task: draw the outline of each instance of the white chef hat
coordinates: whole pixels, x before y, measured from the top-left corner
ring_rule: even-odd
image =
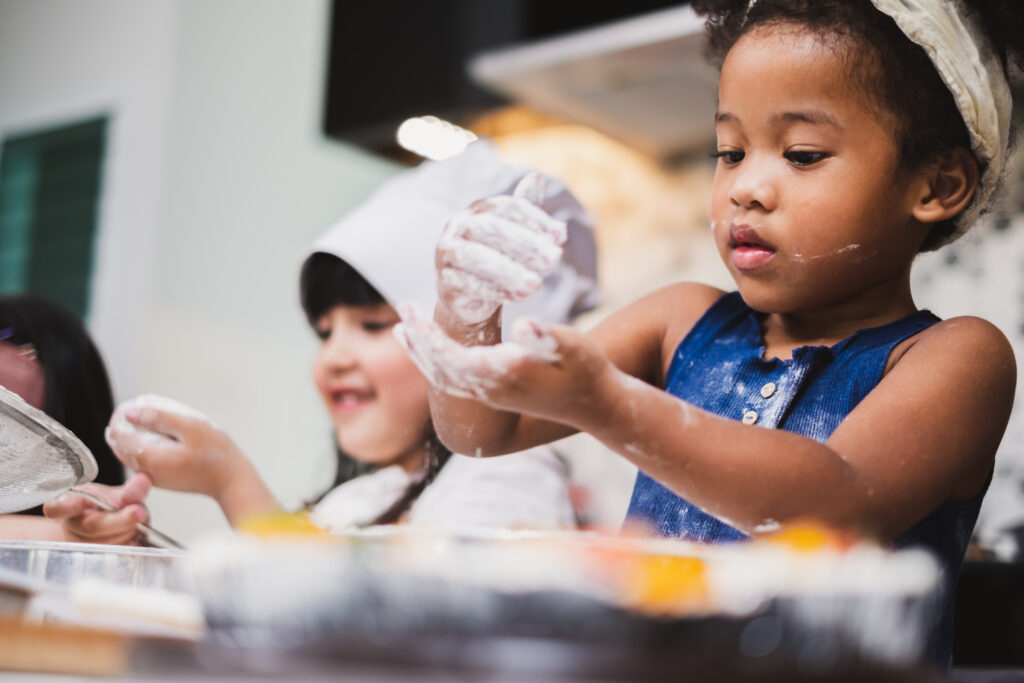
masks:
[[[313,245],[310,254],[325,253],[336,256],[352,267],[392,305],[410,301],[429,317],[436,302],[434,251],[444,226],[455,213],[478,199],[511,193],[520,179],[534,169],[511,165],[501,160],[493,143],[478,139],[457,156],[443,161],[426,161],[383,182],[366,200],[327,230]],[[553,322],[565,322],[597,305],[599,299],[596,283],[596,249],[590,216],[562,182],[545,175],[547,194],[541,208],[554,217],[567,223],[569,233],[560,265],[546,277],[541,289],[522,303],[505,305],[505,322],[526,314]]]

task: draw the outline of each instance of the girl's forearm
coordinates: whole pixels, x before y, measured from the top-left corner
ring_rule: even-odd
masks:
[[[593,404],[600,408],[574,416],[574,424],[638,466],[641,470],[693,504],[747,533],[798,517],[813,517],[842,527],[854,525],[866,531],[864,522],[868,488],[854,467],[828,446],[789,431],[747,425],[709,413],[617,370],[612,370],[599,393],[607,398]]]
[[[519,415],[499,410],[477,401],[457,397],[431,386],[429,398],[433,425],[439,439],[454,452],[473,454],[479,450],[482,454],[489,455],[504,442],[515,429]],[[487,319],[477,324],[465,324],[445,306],[443,302],[439,302],[434,311],[434,320],[449,338],[465,347],[493,345],[501,342],[501,307]]]
[[[504,452],[503,446],[509,442],[515,432],[520,415],[498,410],[477,401],[459,398],[433,388],[429,391],[432,423],[439,439],[453,452],[469,454],[492,455]]]
[[[249,517],[272,513],[280,510],[279,504],[251,462],[244,455],[232,466],[230,475],[213,497],[219,505],[230,524],[235,527]]]

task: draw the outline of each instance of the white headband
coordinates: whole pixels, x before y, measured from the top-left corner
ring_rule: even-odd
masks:
[[[948,243],[961,236],[976,220],[997,187],[1005,163],[1009,135],[1012,101],[1009,84],[1001,63],[977,21],[960,15],[953,0],[870,0],[876,9],[890,17],[910,40],[924,49],[945,84],[952,94],[969,133],[974,153],[987,164],[971,205],[956,220],[956,230],[941,243]],[[750,0],[748,12],[759,0]]]
[[[998,185],[1007,154],[1012,102],[1010,88],[1001,63],[977,22],[961,16],[956,9],[957,2],[945,0],[870,0],[878,10],[891,17],[906,36],[924,49],[952,94],[968,130],[974,153],[987,163],[972,205],[956,219],[957,230],[942,243],[951,242],[963,234],[975,221]]]

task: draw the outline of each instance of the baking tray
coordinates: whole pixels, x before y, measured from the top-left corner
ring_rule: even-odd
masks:
[[[488,563],[473,565],[499,547],[492,568],[515,558],[518,544],[525,550],[542,536],[509,534],[420,539],[407,548],[408,532],[350,538],[338,549],[277,546],[219,549],[229,561],[213,572],[199,572],[196,579],[209,630],[195,652],[206,668],[270,675],[332,672],[359,665],[392,670],[402,681],[418,672],[448,672],[457,680],[489,680],[498,676],[523,680],[722,681],[937,681],[913,640],[933,615],[934,595],[931,589],[886,595],[832,594],[771,597],[740,613],[699,613],[664,617],[635,611],[573,587],[575,579],[586,582],[580,567],[565,566],[563,577],[552,576],[549,587],[525,588],[537,575],[518,586],[464,579],[459,573],[423,571],[427,564],[409,558],[420,552],[485,573]],[[693,547],[656,541],[632,545],[661,554],[674,550],[689,555]],[[562,546],[580,542],[579,535],[545,539]],[[628,540],[581,541],[613,549]]]

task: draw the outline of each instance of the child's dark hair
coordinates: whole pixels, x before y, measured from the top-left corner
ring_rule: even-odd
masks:
[[[792,24],[805,27],[819,35],[826,44],[837,48],[854,47],[844,53],[850,73],[862,92],[895,117],[901,165],[906,168],[916,168],[945,157],[957,147],[971,149],[969,133],[954,100],[925,51],[906,37],[891,18],[876,9],[869,0],[760,0],[751,6],[749,0],[693,0],[693,9],[707,17],[708,57],[720,66],[726,54],[742,35],[758,26]],[[1021,0],[973,0],[960,3],[978,16],[1005,68],[1011,58],[1020,65],[1024,46],[1024,19]],[[921,246],[922,251],[934,249],[955,230],[955,221],[949,220],[935,225]],[[900,65],[896,68],[881,68],[881,65]]]
[[[39,296],[25,294],[0,297],[0,326],[5,341],[18,345],[32,345],[44,374],[44,412],[72,431],[93,454],[98,464],[97,482],[109,485],[119,485],[125,480],[123,467],[105,441],[104,431],[114,410],[112,390],[104,362],[79,316],[59,303]],[[41,507],[27,512],[41,512]]]
[[[332,254],[318,252],[311,255],[304,263],[300,275],[300,294],[301,304],[311,327],[315,327],[317,320],[336,306],[372,306],[387,303],[383,296],[352,266]],[[451,456],[451,451],[445,447],[431,429],[426,443],[427,457],[421,472],[394,503],[374,520],[371,524],[388,524],[396,522],[404,515],[426,487],[430,484]],[[344,482],[375,470],[374,465],[357,460],[336,447],[337,465],[335,477],[330,487],[312,503],[316,502],[332,489]]]
[[[311,326],[315,326],[317,320],[336,306],[375,306],[386,302],[383,296],[349,264],[334,255],[322,252],[316,252],[309,257],[302,266],[300,277],[300,298],[302,307]]]

